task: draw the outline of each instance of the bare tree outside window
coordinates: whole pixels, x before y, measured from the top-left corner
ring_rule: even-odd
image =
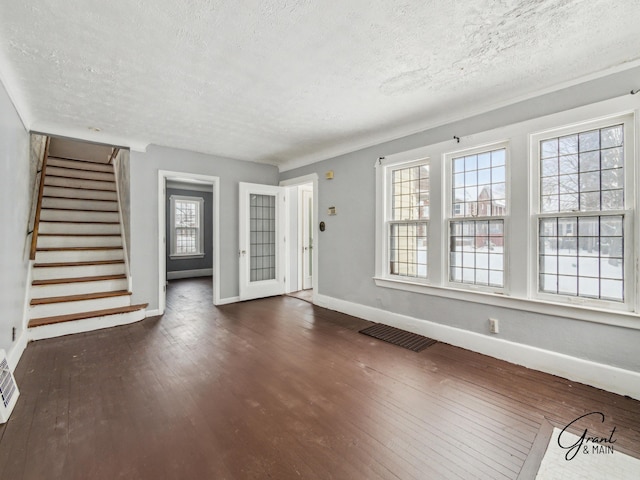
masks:
[[[624,301],[624,230],[624,213],[617,213],[624,209],[624,125],[620,124],[540,141],[540,213],[558,213],[558,216],[547,216],[539,219],[539,287],[541,292],[608,300],[620,302]]]

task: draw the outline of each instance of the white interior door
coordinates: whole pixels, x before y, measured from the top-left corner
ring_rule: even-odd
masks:
[[[240,269],[239,284],[240,299],[245,300],[283,294],[285,290],[285,188],[267,185],[240,183],[239,215],[240,221],[239,264]]]
[[[302,239],[302,280],[302,289],[309,289],[313,287],[312,280],[313,250],[313,188],[301,187],[301,207],[302,213],[301,217]]]

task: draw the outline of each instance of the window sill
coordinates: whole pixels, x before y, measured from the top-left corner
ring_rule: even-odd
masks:
[[[172,254],[168,257],[172,260],[187,259],[189,259],[204,258],[205,254],[203,253],[201,254]]]
[[[509,296],[505,294],[500,294],[466,290],[445,286],[437,286],[408,281],[404,281],[378,277],[374,277],[376,286],[381,287],[440,297],[513,309],[546,315],[557,316],[633,329],[640,330],[640,315],[633,312],[602,309],[577,305],[567,305],[535,299],[528,299]]]

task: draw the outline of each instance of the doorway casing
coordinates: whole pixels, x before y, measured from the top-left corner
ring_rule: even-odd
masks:
[[[312,285],[313,299],[314,303],[317,293],[319,264],[318,257],[320,238],[317,228],[318,222],[318,175],[315,173],[310,174],[281,181],[279,185],[283,187],[296,187],[304,185],[312,184],[313,192],[313,201],[312,224],[314,233],[312,255]],[[291,256],[298,254],[297,247],[293,249],[289,247],[286,257],[286,271],[290,273],[291,265]],[[288,274],[285,285],[285,290],[288,294],[292,291],[290,277]],[[291,232],[290,218],[287,216],[287,231]],[[291,242],[291,244],[297,244],[297,242]]]
[[[225,303],[220,297],[220,272],[219,255],[220,245],[219,189],[220,181],[219,177],[190,173],[162,170],[158,170],[158,177],[158,275],[158,314],[162,316],[166,307],[166,204],[166,184],[167,180],[193,181],[199,183],[212,185],[213,197],[212,221],[213,227],[213,256],[212,260],[213,272],[213,305],[219,305]]]

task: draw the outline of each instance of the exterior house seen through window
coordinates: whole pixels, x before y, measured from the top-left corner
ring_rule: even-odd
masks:
[[[451,218],[449,224],[449,282],[503,288],[504,284],[504,275],[505,217],[507,209],[506,182],[506,147],[492,150],[468,153],[462,156],[447,155],[451,168]]]
[[[640,315],[640,278],[637,271],[640,258],[640,198],[637,190],[640,174],[636,144],[636,113],[621,108],[622,101],[610,101],[586,112],[575,110],[482,132],[466,138],[466,146],[449,140],[377,158],[376,164],[376,243],[375,286],[465,301],[480,301],[503,307],[534,311],[611,324],[623,324]]]
[[[389,274],[404,277],[427,278],[427,237],[429,213],[429,165],[425,162],[417,165],[400,167],[392,170],[389,178],[391,189],[391,210],[388,223],[389,245]]]

